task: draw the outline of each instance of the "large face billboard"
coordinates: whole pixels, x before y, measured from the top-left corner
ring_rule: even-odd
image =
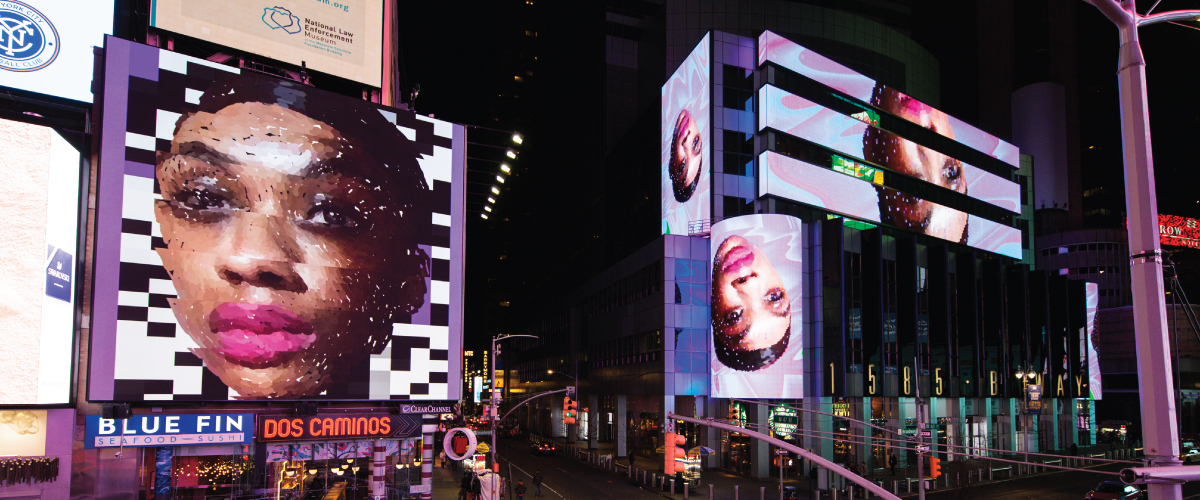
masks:
[[[955,191],[1015,213],[1020,213],[1020,189],[1018,184],[849,116],[844,115],[773,86],[767,85],[759,90],[759,129],[771,128],[834,150],[884,166],[896,172]],[[929,128],[954,136],[944,113],[924,112],[917,102],[894,93],[881,91],[877,100],[883,108],[901,116],[913,114]]]
[[[711,34],[704,37],[662,88],[661,162],[662,166],[662,212],[663,234],[689,234],[689,227],[694,224],[701,224],[711,217],[711,165],[712,161],[710,43]]]
[[[151,0],[151,26],[297,65],[304,63],[308,68],[377,87],[381,87],[383,34],[383,2],[379,0],[319,0],[279,2],[272,0],[212,0],[201,2],[182,0]]]
[[[51,127],[0,119],[0,140],[5,146],[0,156],[7,178],[0,186],[0,196],[5,215],[5,237],[0,240],[0,282],[4,283],[0,296],[0,373],[0,405],[69,404],[71,395],[75,314],[78,299],[76,285],[79,245],[81,154]]]
[[[889,225],[1016,258],[1021,258],[1021,234],[1019,230],[987,219],[901,192],[873,181],[875,176],[863,177],[862,172],[874,170],[848,159],[834,157],[841,172],[815,165],[770,151],[760,154],[759,196],[773,195],[856,218]],[[847,168],[841,164],[851,164],[854,168]]]
[[[925,127],[927,117],[939,115],[945,117],[945,127],[931,128],[934,132],[1005,162],[1014,168],[1020,168],[1018,148],[969,124],[899,92],[817,53],[770,31],[764,31],[759,38],[758,65],[771,62],[846,94],[864,103],[869,103],[894,114],[900,118]],[[897,113],[886,106],[880,106],[879,95],[890,95],[892,100],[906,102],[906,112]]]
[[[803,247],[802,224],[798,218],[777,214],[754,214],[722,220],[711,227],[712,255],[712,286],[711,319],[712,328],[711,393],[713,397],[738,398],[803,398],[802,331],[802,263]]]
[[[14,88],[89,103],[93,101],[92,89],[94,56],[93,47],[103,46],[105,34],[111,34],[113,28],[114,0],[0,0],[0,86]]]
[[[98,192],[95,289],[92,324],[90,400],[195,400],[324,398],[329,399],[458,399],[460,370],[464,137],[462,127],[289,82],[240,72],[231,68],[110,37],[108,41],[101,169]]]

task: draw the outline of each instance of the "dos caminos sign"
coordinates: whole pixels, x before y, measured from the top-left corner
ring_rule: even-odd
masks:
[[[93,414],[87,417],[85,433],[85,448],[89,449],[113,447],[188,446],[216,444],[245,444],[251,442],[254,423],[254,414],[187,414],[183,415],[135,415],[126,420],[105,419]]]

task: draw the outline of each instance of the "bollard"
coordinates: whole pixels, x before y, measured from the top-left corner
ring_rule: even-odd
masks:
[[[713,485],[711,482],[709,485],[709,500],[712,500],[713,496]]]
[[[893,480],[893,486],[892,491],[893,489],[893,494],[898,496],[898,480]]]
[[[994,480],[994,470],[990,465],[988,468],[988,480],[990,481]]]
[[[734,490],[735,488],[735,493],[734,500],[738,500],[739,498],[739,486],[737,485],[735,485]]]
[[[673,496],[675,488],[675,481],[674,479],[670,479],[670,492],[672,496]]]
[[[687,482],[685,481],[683,485],[684,495],[684,499],[687,500],[689,499],[689,488]]]
[[[658,485],[657,477],[656,473],[651,473],[651,481],[650,483],[656,486]]]
[[[760,500],[765,500],[765,487],[760,487]]]

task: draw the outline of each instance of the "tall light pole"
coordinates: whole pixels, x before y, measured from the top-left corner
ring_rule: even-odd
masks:
[[[499,468],[496,460],[497,454],[496,444],[497,438],[497,425],[499,418],[499,400],[495,375],[498,364],[499,357],[501,352],[497,342],[501,340],[520,337],[540,338],[532,335],[507,335],[505,336],[494,336],[492,342],[492,355],[493,353],[491,372],[490,376],[492,381],[490,388],[491,410],[490,420],[491,444],[492,469],[494,474],[498,476]],[[498,482],[496,477],[493,477],[491,483],[492,488],[491,495],[491,500],[497,500],[497,492]]]
[[[1172,369],[1166,325],[1162,256],[1159,242],[1158,217],[1146,87],[1145,64],[1138,35],[1139,26],[1171,21],[1200,19],[1200,10],[1174,11],[1144,16],[1137,13],[1135,0],[1084,0],[1095,6],[1118,27],[1120,36],[1118,75],[1121,115],[1131,277],[1145,456],[1148,465],[1175,466],[1180,465]],[[1151,498],[1173,500],[1181,499],[1180,484],[1151,483],[1148,492]]]

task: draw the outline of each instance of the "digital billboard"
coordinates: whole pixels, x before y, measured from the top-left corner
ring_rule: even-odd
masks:
[[[464,127],[269,77],[109,37],[97,214],[89,396],[93,400],[211,400],[280,398],[453,400],[459,398],[461,370]]]
[[[113,32],[114,0],[0,0],[0,86],[23,90],[88,103],[93,101],[92,89],[94,53],[92,49],[103,45],[105,35]]]
[[[803,255],[802,220],[782,214],[754,214],[725,219],[711,226],[712,290],[711,303],[712,351],[711,393],[713,397],[734,398],[804,398],[802,353]]]
[[[202,2],[182,0],[151,0],[151,26],[212,42],[298,66],[306,64],[308,68],[376,87],[382,87],[383,2],[379,0],[310,0],[305,2],[266,0],[213,0]]]
[[[6,144],[0,156],[7,178],[0,186],[5,216],[5,237],[0,239],[0,282],[5,283],[0,296],[0,379],[0,405],[68,404],[71,398],[74,332],[78,300],[76,284],[79,250],[81,154],[51,127],[0,119],[0,141]]]
[[[760,154],[759,196],[772,195],[859,219],[886,224],[1015,258],[1021,258],[1021,234],[1019,230],[993,221],[919,198],[847,173],[825,168],[769,151]]]
[[[1096,317],[1098,309],[1098,300],[1099,296],[1097,283],[1087,282],[1085,286],[1086,316],[1086,326],[1085,339],[1086,349],[1080,352],[1086,352],[1087,360],[1088,388],[1088,399],[1101,400],[1103,392],[1102,387],[1102,376],[1100,368],[1096,335]]]
[[[955,191],[1015,213],[1020,213],[1020,188],[1018,184],[873,126],[861,120],[842,114],[770,85],[766,85],[759,90],[759,130],[770,128],[888,168],[899,173]],[[948,130],[945,114],[926,116],[925,127]],[[907,109],[911,101],[888,101],[887,108]]]
[[[1197,219],[1163,214],[1159,214],[1160,245],[1193,248],[1200,248],[1200,223]]]
[[[864,103],[879,105],[873,96],[885,93],[906,101],[913,113],[897,113],[885,107],[881,107],[901,118],[924,127],[929,127],[923,120],[928,115],[941,115],[946,117],[948,128],[932,128],[934,132],[1005,162],[1014,168],[1020,168],[1018,148],[967,123],[939,111],[906,95],[770,31],[764,31],[759,38],[758,64],[774,63],[848,95]]]
[[[710,79],[710,42],[711,34],[707,34],[662,87],[661,163],[662,167],[662,234],[689,234],[689,225],[702,224],[711,217],[711,173],[712,153]]]

